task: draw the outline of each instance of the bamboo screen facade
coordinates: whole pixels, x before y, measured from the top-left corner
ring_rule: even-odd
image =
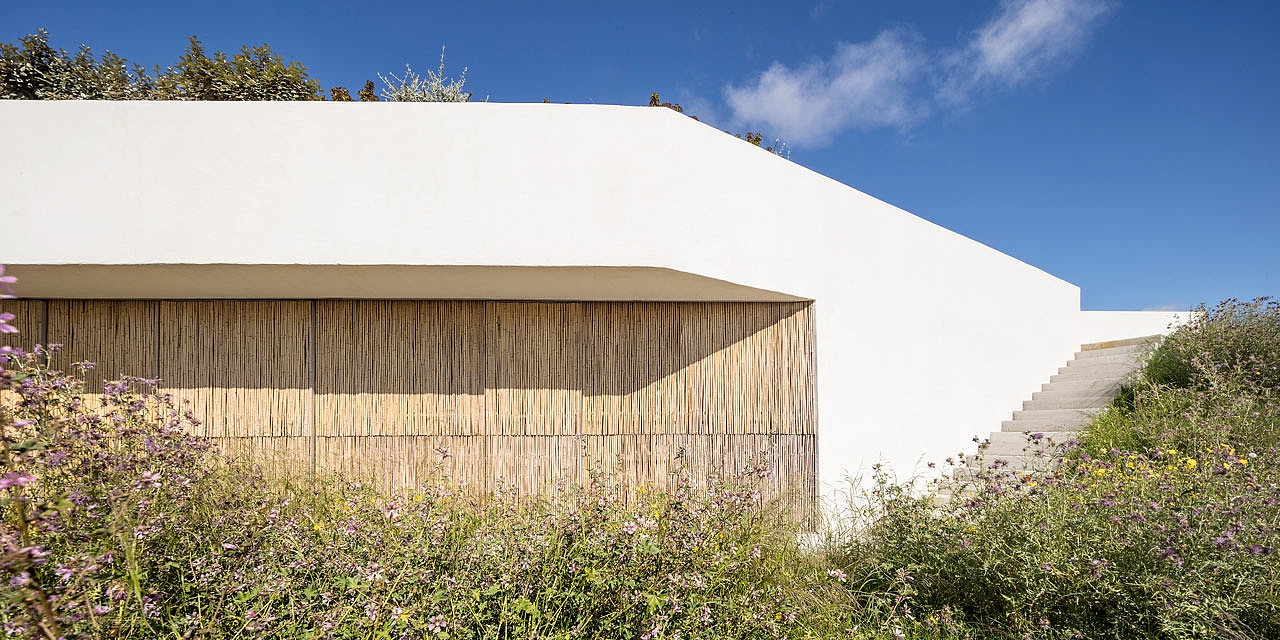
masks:
[[[198,430],[229,450],[331,470],[371,475],[390,488],[412,486],[435,472],[483,491],[502,483],[530,494],[584,479],[590,466],[605,466],[631,484],[667,485],[678,451],[696,479],[715,469],[730,470],[768,452],[774,489],[811,497],[815,490],[816,455],[813,326],[809,303],[553,303],[379,300],[147,301],[4,301],[2,309],[15,312],[23,341],[64,344],[53,365],[66,371],[74,361],[93,361],[91,392],[100,390],[102,380],[127,375],[161,379],[161,389],[188,403],[202,423]]]

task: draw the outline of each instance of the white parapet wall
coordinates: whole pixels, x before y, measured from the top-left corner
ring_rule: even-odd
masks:
[[[1086,344],[1156,335],[1166,335],[1189,320],[1191,312],[1187,311],[1081,311],[1081,342]]]
[[[1083,341],[1077,286],[668,109],[580,105],[327,103],[55,102],[1,101],[0,225],[7,237],[0,259],[29,274],[25,296],[70,296],[94,288],[104,297],[308,297],[327,290],[334,297],[507,297],[536,299],[815,300],[817,333],[820,480],[827,489],[883,460],[902,477],[965,448],[972,435],[989,432],[1065,362]]]

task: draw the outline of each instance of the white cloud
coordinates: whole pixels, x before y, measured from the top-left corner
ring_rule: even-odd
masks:
[[[778,136],[792,144],[812,146],[824,144],[837,132],[843,129],[906,125],[921,115],[924,107],[914,103],[913,92],[926,60],[917,36],[904,30],[883,31],[872,41],[857,44],[839,43],[833,57],[792,69],[776,61],[753,81],[744,86],[726,86],[725,97],[737,124],[763,127],[770,136]]]
[[[1110,8],[1103,0],[1004,0],[998,13],[978,29],[964,48],[944,55],[941,66],[944,72],[938,98],[943,102],[954,105],[966,105],[974,94],[985,90],[1015,87],[1066,64],[1081,48]]]
[[[1109,11],[1108,0],[1002,0],[997,12],[958,49],[927,53],[920,37],[905,29],[884,30],[874,40],[853,44],[841,41],[832,57],[793,68],[776,61],[746,85],[727,85],[723,93],[735,126],[756,128],[798,146],[821,146],[849,128],[906,127],[938,107],[966,108],[975,96],[985,91],[1012,88],[1040,77],[1070,62]],[[814,12],[825,10],[828,3],[820,0]],[[926,83],[931,75],[936,84]]]

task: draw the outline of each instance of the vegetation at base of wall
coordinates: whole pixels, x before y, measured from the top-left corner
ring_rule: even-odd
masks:
[[[1216,638],[1259,639],[1280,637],[1280,388],[1272,374],[1280,368],[1280,307],[1265,298],[1246,303],[1231,301],[1196,312],[1194,322],[1177,330],[1157,348],[1124,402],[1103,413],[1078,440],[1060,445],[1061,463],[1049,470],[1027,475],[988,465],[944,507],[884,481],[861,507],[869,524],[827,556],[859,586],[850,599],[873,598],[889,603],[902,629],[946,622],[954,632],[926,631],[926,637],[1071,638]]]
[[[6,380],[21,399],[4,407],[6,516],[0,561],[9,597],[0,612],[6,630],[36,637],[633,638],[725,638],[802,637],[804,603],[793,599],[794,583],[815,572],[799,563],[795,529],[781,513],[762,503],[756,485],[766,474],[763,462],[698,490],[686,482],[671,492],[621,492],[607,474],[596,474],[587,486],[569,489],[556,503],[520,500],[507,490],[478,498],[442,479],[413,493],[391,497],[340,479],[271,478],[251,466],[225,458],[205,440],[187,434],[195,419],[150,390],[154,382],[130,378],[110,384],[102,398],[86,397],[80,380],[42,367],[43,349],[29,355],[10,357]]]
[[[73,376],[48,370],[44,346],[29,354],[5,347],[2,360],[0,519],[0,623],[6,634],[20,637],[247,638],[930,638],[1280,638],[1280,389],[1269,375],[1280,366],[1275,334],[1280,308],[1265,299],[1203,309],[1156,350],[1127,401],[1105,412],[1078,441],[1062,444],[1060,465],[1029,475],[996,466],[979,471],[945,504],[883,476],[815,537],[759,497],[764,464],[741,469],[701,488],[684,481],[674,491],[624,491],[606,472],[550,501],[519,499],[507,490],[477,497],[439,477],[414,492],[389,497],[345,478],[273,473],[224,456],[206,440],[189,435],[195,418],[152,390],[155,381],[125,379],[108,384],[104,395],[84,394],[85,362]],[[0,333],[13,333],[11,314],[0,314]],[[1184,366],[1191,374],[1170,379],[1162,372]]]

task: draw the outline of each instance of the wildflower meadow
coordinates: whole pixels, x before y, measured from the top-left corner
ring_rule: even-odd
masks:
[[[465,492],[444,479],[390,496],[355,478],[262,469],[190,434],[196,418],[141,378],[113,380],[102,394],[85,393],[91,362],[61,373],[44,364],[55,345],[3,350],[0,578],[4,581],[0,628],[6,636],[38,638],[603,638],[632,640],[754,638],[1280,638],[1280,306],[1263,299],[1204,308],[1151,353],[1143,374],[1080,438],[1060,447],[1058,462],[1030,475],[996,467],[954,476],[950,500],[884,474],[840,505],[821,505],[809,520],[760,497],[765,464],[728,471],[702,486],[685,479],[668,492],[621,486],[603,460],[589,482],[551,498]],[[2,315],[0,332],[21,331]]]

